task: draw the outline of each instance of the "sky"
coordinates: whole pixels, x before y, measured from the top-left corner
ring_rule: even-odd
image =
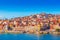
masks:
[[[31,15],[36,14],[40,14],[38,13],[44,12],[54,14],[59,14],[60,12],[60,0],[0,0],[0,18],[8,18],[19,17]]]

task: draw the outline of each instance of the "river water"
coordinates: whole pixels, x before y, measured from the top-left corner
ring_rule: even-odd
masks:
[[[39,35],[31,34],[0,34],[0,40],[60,40],[60,35],[56,35],[48,34]]]

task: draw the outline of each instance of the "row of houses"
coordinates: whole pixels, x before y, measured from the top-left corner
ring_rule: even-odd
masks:
[[[45,31],[49,30],[50,31],[57,31],[55,30],[60,29],[60,15],[49,14],[43,13],[39,13],[41,14],[37,14],[23,17],[18,17],[10,19],[0,20],[0,30],[1,32],[6,31],[17,31],[22,32],[20,31],[27,32],[34,32]]]

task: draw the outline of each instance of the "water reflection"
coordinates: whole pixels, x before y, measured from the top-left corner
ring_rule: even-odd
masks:
[[[48,34],[39,35],[31,34],[0,34],[0,40],[60,40],[60,35],[56,35]]]

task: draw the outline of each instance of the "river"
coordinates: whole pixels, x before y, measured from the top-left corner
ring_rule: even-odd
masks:
[[[39,35],[31,34],[0,34],[0,40],[60,40],[60,35],[56,35],[48,34]]]

